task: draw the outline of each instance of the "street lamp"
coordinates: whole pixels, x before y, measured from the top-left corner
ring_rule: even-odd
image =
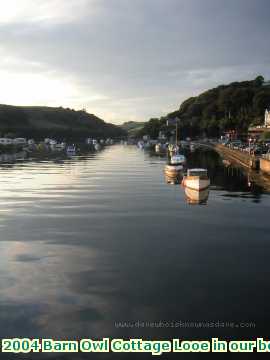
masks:
[[[252,138],[250,138],[248,139],[249,145],[249,154],[251,154],[251,146]]]

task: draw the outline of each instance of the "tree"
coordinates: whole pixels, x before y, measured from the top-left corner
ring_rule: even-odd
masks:
[[[264,81],[264,77],[260,75],[258,76],[254,79],[254,85],[259,87],[263,85]]]
[[[266,91],[261,91],[256,94],[253,99],[253,107],[255,115],[259,115],[259,116],[263,115],[266,108],[269,108],[270,104],[270,91],[264,90]]]

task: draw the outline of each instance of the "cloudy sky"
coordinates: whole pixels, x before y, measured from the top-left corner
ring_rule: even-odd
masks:
[[[261,73],[266,79],[270,79],[270,48],[269,44],[270,24],[270,0],[0,0],[0,103],[23,105],[41,105],[70,107],[77,109],[86,108],[89,112],[94,113],[107,121],[118,123],[131,120],[144,121],[152,117],[164,115],[178,108],[183,100],[211,87],[236,80],[252,79]]]

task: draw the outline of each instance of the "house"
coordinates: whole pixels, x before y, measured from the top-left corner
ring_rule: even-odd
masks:
[[[266,108],[265,112],[265,116],[264,125],[266,127],[270,127],[270,110],[267,110]]]
[[[0,145],[12,145],[13,143],[13,139],[7,138],[0,138]]]

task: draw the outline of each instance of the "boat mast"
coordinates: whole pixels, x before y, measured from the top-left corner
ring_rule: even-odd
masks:
[[[175,118],[176,130],[176,136],[175,141],[177,146],[178,140],[178,126],[179,118],[177,117]]]
[[[176,120],[176,140],[175,138],[176,145],[177,147],[177,143],[178,131],[178,124]]]

